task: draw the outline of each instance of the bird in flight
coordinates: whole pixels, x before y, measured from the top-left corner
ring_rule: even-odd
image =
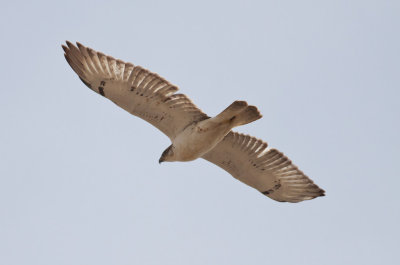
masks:
[[[178,87],[156,74],[139,66],[124,62],[96,51],[79,43],[75,46],[68,41],[62,46],[66,60],[84,84],[97,93],[107,98],[130,113],[141,118],[155,126],[169,137],[172,143],[161,155],[159,163],[166,161],[190,161],[201,158],[215,164],[228,172],[235,178],[259,191],[263,194],[277,201],[284,202],[298,202],[324,196],[324,191],[320,188],[291,162],[284,154],[275,149],[267,149],[267,143],[254,137],[231,131],[235,127],[250,123],[262,117],[256,107],[248,105],[245,101],[235,101],[218,115],[214,117],[209,117],[193,104],[186,95],[177,93]]]

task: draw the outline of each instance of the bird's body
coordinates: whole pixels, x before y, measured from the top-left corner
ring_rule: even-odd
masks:
[[[174,153],[177,155],[171,160],[165,160],[168,161],[191,161],[196,159],[200,157],[209,151],[217,145],[225,136],[231,129],[229,122],[221,123],[216,123],[210,120],[205,120],[190,125],[186,128],[172,141],[172,145],[175,148]]]
[[[261,116],[256,108],[252,106],[248,106],[246,102],[242,101],[235,101],[225,110],[214,118],[211,118],[190,124],[172,140],[173,154],[175,154],[164,161],[192,161],[202,156],[211,150],[230,132],[233,127],[251,122],[257,119],[261,118]]]
[[[256,107],[250,106],[245,101],[235,101],[217,116],[210,118],[194,105],[188,97],[183,94],[175,94],[178,88],[159,76],[141,67],[115,59],[77,43],[77,47],[67,41],[67,46],[63,46],[67,61],[80,78],[90,89],[107,98],[130,113],[147,121],[159,129],[170,138],[171,144],[162,154],[159,162],[168,161],[190,161],[199,158],[207,160],[223,168],[239,180],[258,190],[262,193],[277,201],[297,202],[314,198],[320,196],[324,196],[324,191],[317,186],[284,155],[275,149],[267,149],[267,143],[250,136],[232,132],[232,128],[249,123],[261,118],[260,114]]]

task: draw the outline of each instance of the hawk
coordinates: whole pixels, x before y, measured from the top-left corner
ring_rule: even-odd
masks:
[[[84,84],[97,93],[107,98],[130,113],[141,118],[155,126],[170,138],[171,144],[161,155],[159,163],[166,161],[190,161],[201,158],[215,164],[228,172],[238,180],[254,188],[272,199],[282,202],[298,202],[324,196],[324,191],[315,184],[282,153],[275,149],[267,149],[268,144],[254,137],[231,131],[235,127],[252,122],[262,117],[256,107],[248,105],[245,101],[235,101],[218,115],[214,117],[209,117],[193,104],[191,100],[184,94],[175,93],[179,88],[155,73],[136,65],[118,60],[80,44],[74,45],[68,41],[62,46],[66,60]]]

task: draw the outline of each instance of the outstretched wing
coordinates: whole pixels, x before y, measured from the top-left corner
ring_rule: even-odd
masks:
[[[324,190],[321,189],[292,163],[289,159],[280,152],[275,149],[266,150],[268,144],[254,137],[234,132],[231,132],[213,149],[202,157],[224,169],[237,179],[250,186],[258,190],[272,199],[283,202],[298,202],[315,198],[319,196],[324,196]]]
[[[167,135],[171,140],[190,123],[208,118],[208,116],[195,106],[187,96],[183,94],[174,94],[178,88],[156,74],[149,71],[141,67],[115,59],[77,43],[77,47],[67,41],[67,46],[62,46],[65,52],[65,57],[69,64],[83,82],[94,91],[109,99],[122,108],[134,115],[146,120]]]

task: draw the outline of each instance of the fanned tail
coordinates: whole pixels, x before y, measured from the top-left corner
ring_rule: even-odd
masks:
[[[235,115],[232,119],[232,121],[234,125],[234,127],[247,124],[252,122],[261,118],[262,116],[258,110],[255,106],[247,106],[246,108],[237,115]]]
[[[223,111],[213,119],[217,122],[229,122],[232,124],[232,128],[238,126],[247,124],[261,118],[262,116],[258,110],[255,106],[250,106],[244,101],[235,101]]]

